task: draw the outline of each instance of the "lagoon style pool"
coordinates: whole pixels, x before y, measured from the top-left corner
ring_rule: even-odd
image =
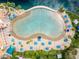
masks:
[[[25,12],[27,13],[28,12],[30,13],[21,18],[14,19],[13,21],[12,28],[13,32],[15,35],[20,37],[23,38],[29,37],[35,34],[43,34],[49,37],[54,38],[55,38],[61,35],[64,31],[63,26],[64,28],[64,23],[63,19],[60,14],[56,11],[45,8],[41,7],[43,8],[39,7],[35,7],[37,8],[33,8],[28,11]]]

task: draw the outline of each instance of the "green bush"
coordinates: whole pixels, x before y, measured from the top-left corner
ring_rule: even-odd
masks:
[[[49,58],[50,59],[51,58],[56,59],[55,56],[58,52],[59,51],[54,50],[46,51],[40,50],[36,50],[38,51],[31,51],[19,52],[14,52],[12,58],[14,57],[15,58],[17,56],[24,56],[22,57],[26,58],[39,59],[44,59]]]
[[[64,50],[63,52],[62,50],[63,59],[75,59],[75,55],[77,54],[77,50],[72,46],[68,47],[70,48]]]
[[[6,5],[9,7],[13,7],[14,8],[15,7],[15,3],[11,2],[7,2]]]

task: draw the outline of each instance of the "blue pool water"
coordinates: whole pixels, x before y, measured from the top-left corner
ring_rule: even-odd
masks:
[[[11,56],[13,52],[14,52],[15,48],[14,46],[10,46],[7,50],[6,53],[10,54]]]
[[[13,31],[18,35],[25,38],[26,37],[36,33],[40,33],[44,34],[48,36],[50,36],[54,38],[58,36],[63,32],[63,28],[62,21],[61,21],[59,17],[58,19],[58,16],[54,13],[56,12],[53,12],[47,9],[43,8],[42,9],[40,8],[35,8],[37,9],[32,9],[31,12],[31,14],[27,16],[26,14],[26,17],[23,18],[16,21],[13,26]]]

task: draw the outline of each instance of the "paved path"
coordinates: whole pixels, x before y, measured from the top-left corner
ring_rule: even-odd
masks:
[[[77,52],[76,59],[79,59],[79,48],[77,48]]]

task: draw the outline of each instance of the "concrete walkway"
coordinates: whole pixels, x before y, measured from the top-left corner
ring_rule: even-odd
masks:
[[[77,52],[76,59],[79,59],[79,48],[77,48]]]

